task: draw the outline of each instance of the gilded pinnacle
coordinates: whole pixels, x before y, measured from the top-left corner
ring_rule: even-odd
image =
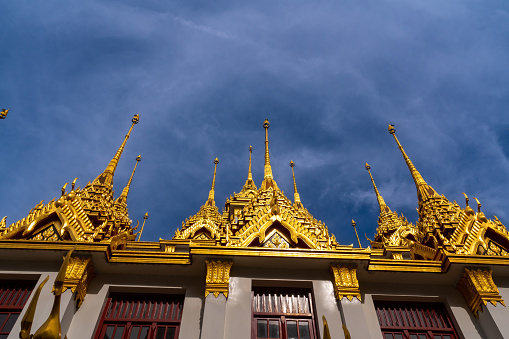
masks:
[[[113,185],[113,177],[119,160],[122,154],[125,147],[126,143],[129,138],[133,128],[135,124],[139,123],[139,114],[136,114],[132,119],[132,124],[130,128],[121,145],[103,173],[97,177],[94,181],[94,183],[109,185]]]
[[[360,241],[356,228],[356,223],[352,218],[351,224],[353,227],[358,241],[359,247],[360,248],[362,248],[362,246],[360,242]]]
[[[249,151],[250,153],[249,158],[249,162],[248,177],[248,181],[252,181],[251,159],[252,159],[252,146],[249,146]]]
[[[290,161],[290,167],[292,168],[292,172],[294,188],[294,203],[300,205],[299,207],[302,207],[299,194],[297,190],[295,175],[294,171],[295,163],[292,161]]]
[[[365,168],[368,172],[370,176],[375,192],[379,206],[380,210],[380,213],[384,213],[383,212],[388,210],[388,208],[383,198],[379,192],[370,171],[370,166],[367,162],[365,165]]]
[[[264,180],[269,180],[273,179],[273,177],[270,163],[269,146],[268,133],[268,129],[270,126],[269,120],[265,119],[263,126],[265,130],[265,155],[264,176]]]
[[[142,227],[139,234],[137,241],[140,241],[142,233],[144,229],[145,223],[148,218],[148,213],[147,211],[143,217],[144,221],[143,222]]]
[[[121,195],[119,198],[119,200],[125,202],[127,198],[130,188],[131,183],[135,172],[138,164],[141,160],[141,155],[138,155],[136,158],[136,163],[133,170],[129,180],[126,186],[123,190]]]
[[[389,133],[392,134],[399,148],[410,171],[418,192],[418,197],[419,201],[423,201],[428,196],[432,197],[438,195],[433,188],[427,184],[421,175],[413,164],[410,159],[407,155],[399,141],[395,133],[394,125],[389,125]]]
[[[207,203],[209,205],[213,205],[215,204],[214,200],[215,196],[215,191],[214,193],[215,187],[215,182],[216,176],[217,166],[219,162],[218,158],[216,157],[214,161],[215,166],[214,171],[212,184]]]

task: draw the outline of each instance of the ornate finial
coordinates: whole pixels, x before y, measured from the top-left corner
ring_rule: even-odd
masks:
[[[388,207],[385,202],[383,198],[379,192],[370,171],[370,166],[367,162],[365,165],[365,168],[368,172],[370,176],[375,192],[379,206],[380,210],[380,213],[387,211]]]
[[[461,193],[465,196],[466,204],[465,209],[465,213],[470,216],[474,216],[475,214],[474,210],[469,206],[469,199],[467,195],[463,192]]]
[[[215,166],[214,171],[212,184],[208,199],[207,204],[212,206],[215,205],[214,199],[215,195],[215,182],[216,176],[217,166],[219,162],[218,158],[216,157],[214,161]]]
[[[269,180],[273,179],[271,167],[270,163],[269,146],[268,133],[268,129],[270,126],[268,119],[265,119],[263,126],[265,130],[265,155],[264,176],[264,180]]]
[[[357,239],[358,240],[359,248],[362,248],[362,246],[360,242],[360,241],[356,228],[356,223],[352,218],[351,224],[354,229]]]
[[[388,126],[388,130],[390,134],[395,134],[395,129],[394,125],[390,124]]]
[[[64,285],[65,275],[70,259],[71,255],[75,248],[73,248],[66,255],[55,280],[53,288],[53,292],[55,296],[53,306],[49,316],[45,323],[36,331],[32,338],[37,339],[56,338],[61,339],[60,309],[60,305],[61,295],[64,291]]]
[[[0,119],[5,119],[9,111],[9,109],[2,109],[2,111],[0,113]]]
[[[469,207],[469,199],[467,195],[465,194],[467,193],[462,192],[463,196],[464,195],[466,202],[466,207]]]
[[[129,138],[133,128],[135,124],[139,123],[139,114],[136,114],[132,119],[132,124],[130,128],[121,145],[103,173],[98,176],[94,181],[94,183],[109,185],[113,185],[113,177],[119,160],[122,154],[125,147],[126,143]]]
[[[30,339],[30,333],[33,321],[38,300],[42,289],[49,278],[49,274],[39,285],[35,292],[33,297],[21,322],[21,329],[19,335],[20,339]]]
[[[65,183],[61,190],[61,196],[64,196],[66,189],[66,185],[67,187],[68,183]]]
[[[397,137],[396,137],[394,125],[389,124],[389,128],[388,129],[390,134],[392,134],[399,148],[410,171],[416,186],[419,201],[423,201],[427,197],[432,197],[438,195],[432,187],[427,184],[421,175],[411,161],[404,150]]]
[[[71,185],[72,185],[71,190],[72,191],[74,191],[76,182],[78,178],[76,177],[73,181]]]
[[[143,217],[144,221],[143,222],[142,227],[140,231],[139,237],[138,237],[137,241],[140,241],[141,237],[145,224],[145,223],[148,218],[148,213],[147,211]]]
[[[120,201],[118,202],[126,202],[127,197],[129,192],[131,183],[138,164],[142,159],[140,154],[136,158],[136,163],[133,170],[129,180],[126,186],[123,190],[118,200]]]
[[[299,206],[297,207],[302,207],[302,203],[301,203],[299,194],[297,190],[296,181],[294,171],[295,163],[292,161],[290,161],[290,167],[292,168],[292,172],[294,188],[294,204],[297,205]]]

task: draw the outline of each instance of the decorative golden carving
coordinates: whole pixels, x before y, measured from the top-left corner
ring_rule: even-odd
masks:
[[[263,247],[272,248],[287,249],[290,247],[288,241],[283,238],[279,233],[275,232],[270,238],[268,241],[263,244]]]
[[[361,302],[361,297],[359,285],[358,281],[356,276],[357,266],[353,265],[331,265],[330,269],[332,274],[334,278],[334,288],[336,299],[340,301],[346,296],[350,302],[355,297]]]
[[[63,288],[63,292],[69,288],[75,295],[75,300],[77,300],[77,307],[79,308],[83,302],[85,297],[87,293],[88,287],[95,275],[93,265],[92,258],[88,257],[71,257],[68,265],[66,270],[64,283]]]
[[[205,290],[205,298],[209,293],[213,293],[216,298],[221,293],[223,293],[225,297],[228,297],[229,284],[230,274],[230,270],[234,262],[229,261],[211,260],[206,260],[207,270]]]
[[[482,304],[487,305],[488,301],[495,306],[499,302],[505,306],[505,304],[500,295],[499,291],[492,278],[492,274],[493,270],[481,269],[471,269],[465,268],[465,269],[457,285],[457,288],[462,294],[469,307],[477,318],[478,316],[478,310],[482,311]]]

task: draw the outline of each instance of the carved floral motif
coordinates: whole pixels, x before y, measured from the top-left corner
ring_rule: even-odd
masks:
[[[221,293],[223,293],[225,297],[228,297],[229,284],[230,274],[230,270],[234,262],[229,261],[211,260],[206,260],[207,272],[206,278],[205,295],[206,297],[209,293],[213,293],[216,298]]]
[[[477,318],[478,316],[478,311],[482,311],[482,303],[486,306],[488,302],[492,303],[495,307],[498,301],[505,306],[505,304],[500,295],[499,291],[492,278],[492,274],[493,270],[481,269],[471,269],[465,268],[465,269],[457,285],[458,289],[462,294],[469,307]]]
[[[351,301],[355,297],[361,302],[361,296],[360,292],[359,283],[356,276],[357,267],[354,265],[331,265],[330,269],[334,279],[333,281],[335,294],[337,300],[341,301],[343,297],[347,297]]]

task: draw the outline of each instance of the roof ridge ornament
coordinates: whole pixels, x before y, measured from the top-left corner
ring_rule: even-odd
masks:
[[[419,202],[425,201],[427,197],[434,197],[439,195],[436,192],[432,187],[428,185],[416,168],[404,150],[397,137],[396,137],[394,125],[389,124],[388,130],[390,134],[392,134],[394,138],[397,143],[399,148],[410,171],[413,179],[415,183],[417,190],[418,198]]]
[[[139,114],[136,114],[132,119],[132,124],[121,145],[103,173],[100,174],[93,182],[93,184],[101,184],[113,186],[113,177],[119,160],[122,154],[125,147],[126,143],[129,138],[135,124],[139,123]]]

